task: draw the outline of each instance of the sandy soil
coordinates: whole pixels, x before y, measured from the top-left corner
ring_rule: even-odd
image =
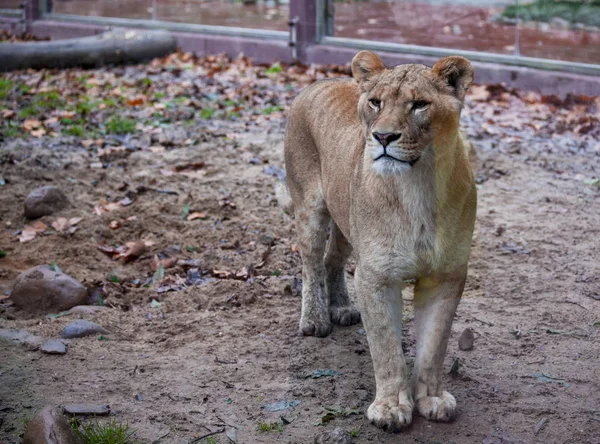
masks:
[[[115,153],[105,169],[91,168],[98,160],[97,150],[84,148],[75,137],[6,140],[0,147],[0,173],[7,182],[0,190],[0,246],[9,254],[0,261],[0,292],[8,294],[17,275],[31,266],[54,263],[104,296],[107,309],[99,314],[33,318],[17,311],[3,298],[0,327],[23,329],[50,338],[78,316],[98,322],[110,330],[109,341],[93,337],[71,340],[66,356],[51,356],[0,343],[0,442],[18,442],[24,419],[43,405],[80,402],[109,403],[117,420],[130,422],[141,442],[186,443],[209,432],[235,427],[238,443],[310,443],[320,432],[338,427],[357,432],[356,443],[600,443],[600,261],[600,189],[584,181],[600,176],[600,145],[594,137],[525,131],[509,138],[500,124],[490,122],[488,108],[469,99],[463,120],[477,153],[476,172],[480,184],[477,226],[467,286],[454,323],[444,372],[448,373],[455,359],[461,361],[458,375],[445,374],[445,384],[458,400],[458,418],[450,424],[430,423],[419,417],[404,434],[391,435],[370,425],[363,414],[374,396],[374,382],[367,342],[360,326],[336,328],[330,337],[322,339],[298,337],[300,257],[295,250],[293,221],[276,206],[272,195],[273,175],[282,165],[284,119],[272,118],[259,129],[248,130],[243,123],[224,122],[187,129],[195,143],[178,145],[161,151],[147,147]],[[73,205],[57,216],[83,218],[72,236],[49,230],[28,243],[19,243],[15,232],[27,224],[22,215],[22,202],[31,189],[51,183],[66,191]],[[97,249],[99,243],[122,244],[142,238],[155,242],[148,254],[125,265]],[[160,253],[181,259],[178,266],[166,270],[162,286],[143,286],[153,275],[153,256]],[[330,405],[359,409],[361,414],[335,419],[327,425],[314,425]],[[410,290],[406,292],[406,353],[412,366],[414,339]],[[104,198],[114,203],[128,196],[134,203],[97,216],[93,208]],[[466,326],[475,330],[476,339],[473,351],[459,351],[457,338]],[[283,412],[268,413],[264,404],[298,400],[300,404]],[[186,272],[197,266],[207,279],[200,285],[186,285]],[[289,423],[280,431],[258,432],[258,424],[280,422],[283,415]],[[190,212],[206,212],[205,219],[182,220],[184,205],[190,204]],[[314,379],[305,377],[317,369],[332,369],[342,374]],[[206,162],[202,168],[173,174],[176,165]],[[224,433],[213,435],[217,442],[229,442]],[[172,194],[143,190],[147,188],[176,191]],[[110,222],[119,221],[120,228],[110,229]],[[56,216],[42,218],[49,226]],[[152,299],[162,304],[153,309]]]

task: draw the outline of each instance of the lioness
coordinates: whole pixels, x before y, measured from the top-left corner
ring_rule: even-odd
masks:
[[[351,325],[363,320],[373,361],[377,395],[366,414],[375,425],[395,431],[411,423],[413,408],[429,420],[448,421],[454,417],[456,406],[455,397],[442,389],[441,372],[453,318],[464,287],[476,210],[476,189],[459,129],[459,118],[466,92],[473,79],[473,68],[467,59],[455,56],[442,58],[431,68],[421,65],[409,64],[387,69],[378,55],[362,50],[352,60],[353,79],[319,81],[307,88],[294,101],[290,111],[285,140],[285,159],[288,187],[279,187],[278,196],[284,203],[289,192],[296,221],[303,264],[303,284],[300,329],[303,335],[327,336],[332,330],[332,324]],[[401,345],[402,323],[402,287],[407,279],[416,279],[414,304],[418,343],[413,375],[410,382]],[[346,286],[345,263],[353,248],[356,256],[355,287],[361,314],[351,305]]]

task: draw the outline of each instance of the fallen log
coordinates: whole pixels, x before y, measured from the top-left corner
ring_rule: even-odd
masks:
[[[106,65],[144,62],[156,57],[161,57],[176,51],[177,47],[176,40],[169,32],[162,30],[112,30],[95,36],[81,38],[50,41],[32,42],[0,43],[0,72],[24,69],[61,68],[75,67],[94,68]]]

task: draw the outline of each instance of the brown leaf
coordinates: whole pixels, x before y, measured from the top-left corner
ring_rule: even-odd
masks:
[[[110,222],[109,227],[112,229],[116,229],[120,228],[120,223],[116,220],[114,220]]]
[[[33,119],[28,119],[22,124],[22,128],[26,130],[27,131],[31,131],[41,126],[41,122],[39,120]]]
[[[213,269],[212,274],[217,277],[226,279],[227,278],[233,274],[230,272],[225,270],[221,270]]]
[[[47,229],[47,225],[40,221],[38,221],[33,224],[24,228],[18,240],[22,243],[27,242],[35,238],[37,234],[42,233]]]
[[[43,128],[38,128],[40,129],[30,131],[30,134],[35,137],[37,138],[41,137],[46,134],[46,130]]]
[[[3,119],[9,119],[15,116],[16,115],[15,111],[7,109],[3,109],[2,111],[2,115]]]
[[[82,140],[81,143],[84,147],[85,148],[89,148],[90,146],[94,144],[94,140],[90,139],[85,139],[87,140]]]
[[[135,242],[129,242],[126,244],[127,250],[119,254],[119,257],[123,259],[126,263],[143,255],[147,250],[147,245],[143,240],[139,240]]]
[[[59,232],[63,232],[70,226],[69,221],[68,219],[63,217],[59,217],[51,224],[54,229]]]
[[[158,255],[154,255],[154,256],[151,263],[151,267],[153,271],[157,271],[160,266],[162,265],[164,269],[166,269],[173,268],[177,263],[178,259],[174,257],[172,257],[160,259]]]
[[[132,106],[137,106],[141,105],[145,103],[145,97],[143,96],[136,96],[138,97],[129,98],[127,101],[127,105]]]
[[[202,212],[193,212],[188,215],[186,219],[189,221],[192,221],[198,219],[204,219],[207,217],[206,213]]]

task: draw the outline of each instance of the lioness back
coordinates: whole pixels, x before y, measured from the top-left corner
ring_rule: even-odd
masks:
[[[298,193],[322,193],[322,197],[328,204],[328,210],[337,221],[344,234],[348,235],[348,202],[340,202],[339,211],[333,197],[349,196],[349,189],[354,167],[364,147],[364,138],[362,134],[357,109],[359,95],[357,82],[352,79],[332,79],[317,82],[308,87],[297,96],[292,105],[286,130],[285,151],[285,161],[288,181],[294,184]],[[313,176],[313,181],[297,180],[308,176]],[[307,182],[315,185],[310,189],[306,189]]]

